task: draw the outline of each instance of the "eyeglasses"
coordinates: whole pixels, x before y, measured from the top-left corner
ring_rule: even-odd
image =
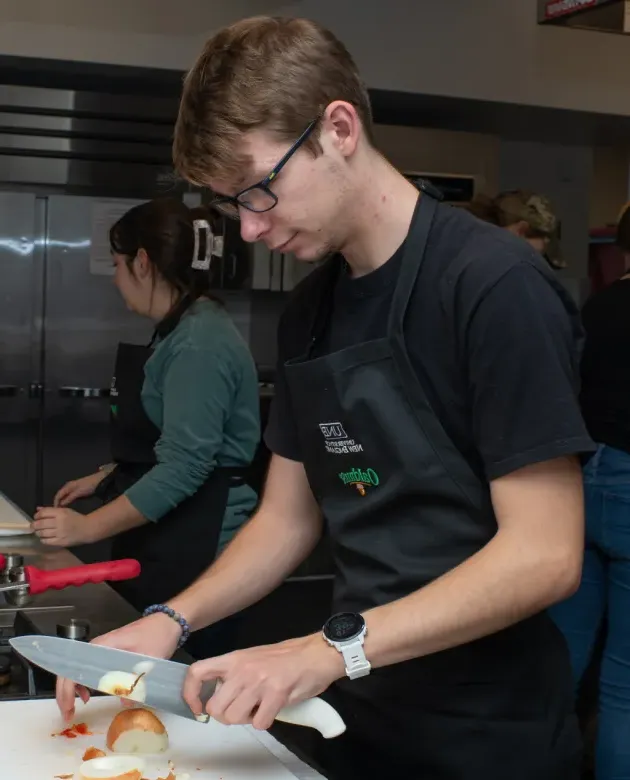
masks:
[[[234,219],[238,219],[241,207],[256,213],[261,213],[269,211],[277,205],[278,199],[275,193],[270,189],[270,185],[275,179],[285,165],[309,137],[319,122],[319,117],[311,123],[267,176],[257,183],[243,190],[234,196],[220,196],[209,204],[221,213]]]

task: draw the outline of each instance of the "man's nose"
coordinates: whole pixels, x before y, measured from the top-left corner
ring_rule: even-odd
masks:
[[[268,230],[269,224],[269,217],[264,213],[256,213],[242,207],[240,209],[240,224],[241,236],[244,241],[251,243],[261,240]]]

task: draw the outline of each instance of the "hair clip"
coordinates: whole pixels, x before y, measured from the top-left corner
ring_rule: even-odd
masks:
[[[193,257],[191,267],[197,270],[209,270],[210,268],[214,237],[209,222],[204,219],[193,219],[194,242]],[[205,249],[204,257],[199,258],[200,240],[200,232],[203,228],[206,234]]]

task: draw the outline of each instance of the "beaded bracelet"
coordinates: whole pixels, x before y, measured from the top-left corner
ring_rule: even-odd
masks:
[[[176,621],[180,626],[183,631],[178,643],[178,649],[183,647],[191,634],[191,630],[190,626],[184,617],[169,607],[162,604],[156,604],[145,609],[143,613],[143,617],[160,613],[164,614]]]

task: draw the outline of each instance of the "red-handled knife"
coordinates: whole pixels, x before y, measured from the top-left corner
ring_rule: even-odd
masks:
[[[113,561],[82,565],[58,570],[41,570],[34,566],[28,565],[11,571],[9,584],[0,586],[0,592],[15,591],[23,591],[24,595],[37,595],[51,589],[63,589],[70,586],[79,586],[90,583],[95,584],[111,581],[118,581],[136,578],[141,572],[140,562],[131,558]]]

